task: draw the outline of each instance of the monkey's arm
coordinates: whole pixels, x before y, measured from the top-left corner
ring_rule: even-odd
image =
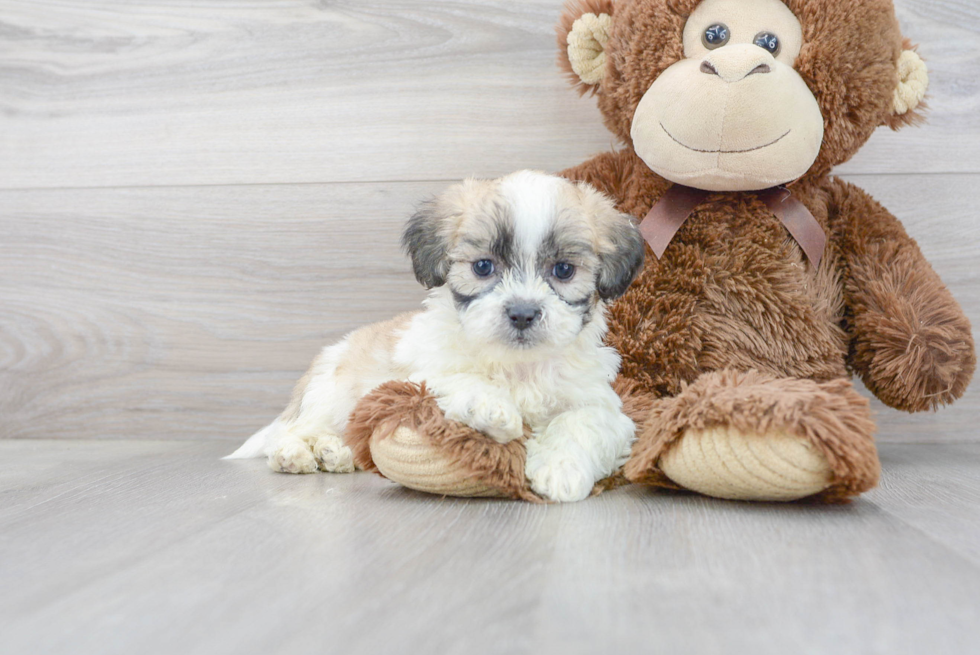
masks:
[[[951,402],[963,394],[975,370],[976,358],[970,323],[959,305],[896,218],[861,189],[835,178],[830,183],[832,233],[843,255],[846,328],[851,338],[848,363],[875,395],[889,406],[911,412],[933,409]]]

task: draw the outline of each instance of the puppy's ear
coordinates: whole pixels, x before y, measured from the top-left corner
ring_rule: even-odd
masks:
[[[603,300],[609,300],[617,298],[625,293],[642,268],[645,255],[645,243],[631,216],[617,213],[615,220],[607,221],[603,244],[599,251],[600,269],[597,285],[597,290]]]
[[[612,199],[586,183],[581,182],[577,185],[581,196],[583,208],[590,217],[596,239],[596,250],[599,260],[599,269],[596,284],[597,291],[603,300],[610,300],[623,295],[642,268],[645,256],[645,242],[632,216],[618,211]]]
[[[645,258],[645,242],[632,216],[618,211],[613,200],[586,182],[579,181],[572,184],[574,200],[569,203],[574,204],[588,223],[592,234],[594,251],[599,261],[596,274],[596,290],[603,300],[611,300],[623,295],[641,269]]]
[[[448,266],[448,251],[449,245],[442,215],[437,200],[430,200],[423,203],[417,212],[409,221],[402,238],[402,245],[411,258],[415,275],[420,284],[429,289],[445,285]]]

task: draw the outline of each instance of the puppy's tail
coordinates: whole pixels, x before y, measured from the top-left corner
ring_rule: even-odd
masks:
[[[241,446],[235,451],[221,459],[244,459],[260,457],[266,455],[266,449],[271,437],[278,429],[281,423],[278,418],[271,423],[254,434]]]

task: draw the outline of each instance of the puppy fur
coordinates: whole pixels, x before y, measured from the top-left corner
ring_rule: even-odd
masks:
[[[344,428],[358,400],[380,384],[393,380],[424,381],[449,419],[462,422],[503,443],[522,437],[528,425],[526,474],[534,491],[554,501],[577,501],[588,496],[596,482],[621,467],[629,456],[635,430],[611,384],[619,371],[620,355],[604,344],[606,302],[624,293],[643,265],[643,241],[630,217],[617,211],[611,201],[589,186],[536,172],[522,171],[498,180],[466,180],[426,203],[409,222],[403,239],[419,281],[432,291],[420,311],[360,329],[323,350],[297,385],[290,404],[274,422],[254,435],[231,458],[266,455],[273,470],[291,473],[354,471],[352,452],[344,443]]]

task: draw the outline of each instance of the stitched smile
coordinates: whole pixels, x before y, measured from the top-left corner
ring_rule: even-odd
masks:
[[[753,152],[772,146],[780,141],[790,134],[792,130],[787,131],[787,132],[773,141],[764,145],[741,150],[708,150],[693,148],[683,143],[673,136],[661,122],[660,125],[664,132],[677,144],[689,150],[700,153],[713,154],[739,154]]]

